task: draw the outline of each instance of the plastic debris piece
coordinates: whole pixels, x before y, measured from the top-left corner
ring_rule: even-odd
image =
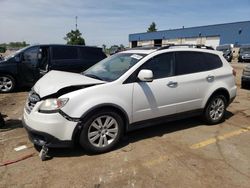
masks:
[[[27,147],[26,145],[23,145],[15,148],[13,149],[16,151],[20,151],[28,148]]]

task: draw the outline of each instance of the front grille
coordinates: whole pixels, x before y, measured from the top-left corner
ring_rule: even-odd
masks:
[[[37,94],[33,91],[32,90],[29,94],[26,104],[26,110],[29,114],[30,113],[36,104],[36,103],[40,101],[40,98],[38,94]]]

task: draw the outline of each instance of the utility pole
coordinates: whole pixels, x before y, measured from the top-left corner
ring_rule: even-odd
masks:
[[[76,29],[77,31],[77,21],[78,17],[77,16],[75,17],[76,25],[75,23]]]

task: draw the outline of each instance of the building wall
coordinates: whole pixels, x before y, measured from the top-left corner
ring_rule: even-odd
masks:
[[[146,43],[153,45],[153,41],[158,39],[162,39],[162,45],[171,43],[180,44],[185,44],[189,42],[193,42],[196,41],[196,44],[214,44],[212,45],[219,44],[233,44],[237,45],[246,44],[250,44],[250,21],[246,21],[244,22],[240,22],[221,24],[205,26],[186,28],[170,30],[161,31],[148,33],[144,33],[130,34],[129,37],[129,42],[138,41],[137,45]]]

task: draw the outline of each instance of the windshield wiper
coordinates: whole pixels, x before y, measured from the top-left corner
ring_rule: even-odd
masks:
[[[95,75],[91,74],[82,74],[85,76],[90,77],[96,79],[104,81],[103,80],[103,79]]]

